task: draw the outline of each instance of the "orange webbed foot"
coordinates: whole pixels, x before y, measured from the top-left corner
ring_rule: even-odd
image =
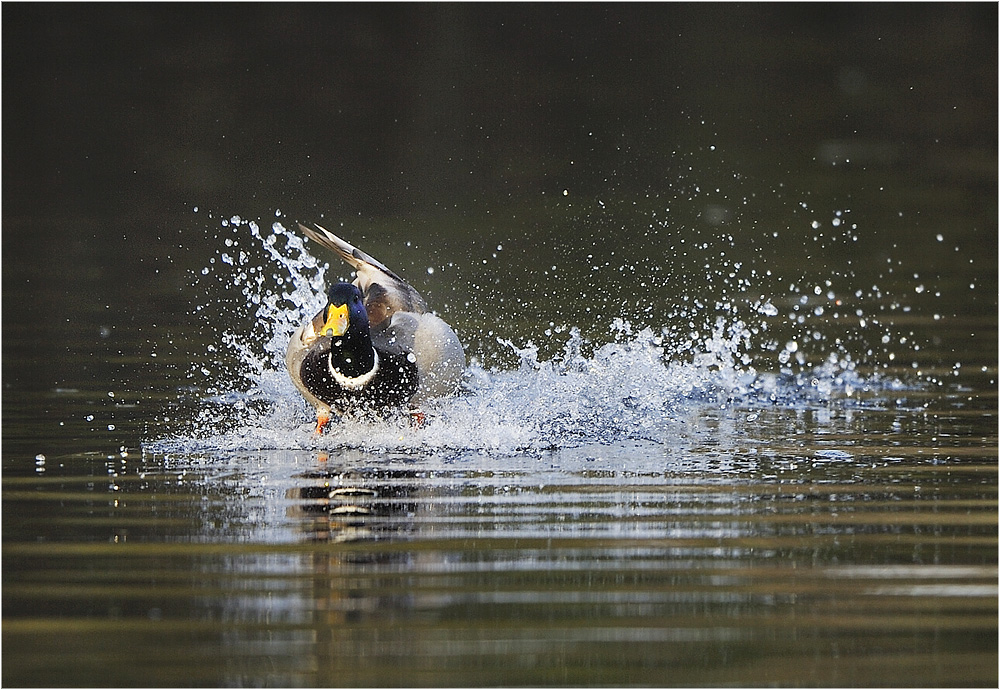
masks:
[[[317,423],[316,428],[313,433],[314,436],[318,436],[322,434],[324,428],[329,422],[331,418],[331,414],[329,412],[317,411]]]

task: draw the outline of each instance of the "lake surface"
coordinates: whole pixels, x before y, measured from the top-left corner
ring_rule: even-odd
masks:
[[[997,400],[996,6],[888,9],[670,8],[436,8],[265,8],[169,18],[161,9],[65,10],[5,5],[5,90],[28,94],[5,111],[3,250],[3,685],[8,686],[467,686],[478,685],[997,686]],[[461,336],[470,361],[461,393],[427,408],[427,424],[343,420],[320,439],[280,363],[289,331],[320,306],[322,285],[349,272],[294,233],[295,220],[321,222],[411,281]],[[31,69],[9,58],[27,39],[11,25],[55,42]],[[122,32],[128,51],[101,40]]]

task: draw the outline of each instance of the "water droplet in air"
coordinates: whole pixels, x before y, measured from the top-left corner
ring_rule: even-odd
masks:
[[[759,306],[757,310],[763,315],[768,316],[777,316],[779,312],[777,308],[769,302]]]

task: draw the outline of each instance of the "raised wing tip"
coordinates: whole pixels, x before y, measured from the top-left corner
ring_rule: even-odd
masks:
[[[335,252],[345,261],[357,269],[366,264],[374,267],[396,280],[406,283],[399,276],[375,258],[329,231],[314,222],[309,225],[298,222],[299,229],[310,239]]]
[[[337,241],[344,243],[342,240],[321,226],[315,223],[306,224],[296,221],[300,231],[310,238],[322,243],[326,242]]]
[[[313,223],[304,223],[299,221],[295,221],[300,231],[308,235],[314,234],[324,229],[317,225]]]
[[[298,223],[300,231],[310,239],[340,255],[346,262],[351,263],[358,259],[357,255],[358,251],[354,246],[340,238],[316,223],[311,223],[309,226],[302,223]]]

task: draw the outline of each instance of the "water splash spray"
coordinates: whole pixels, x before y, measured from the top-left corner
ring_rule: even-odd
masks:
[[[722,280],[734,296],[705,301],[684,296],[659,329],[614,317],[605,342],[584,337],[576,324],[557,329],[566,337],[561,350],[545,358],[532,340],[495,338],[495,345],[515,358],[514,368],[483,367],[475,351],[461,393],[428,407],[429,424],[416,430],[403,418],[376,425],[346,418],[319,440],[310,434],[312,412],[293,387],[284,368],[284,349],[293,330],[323,307],[328,268],[311,255],[300,236],[274,221],[266,230],[259,223],[234,216],[221,222],[220,249],[194,281],[207,297],[194,310],[222,346],[208,345],[204,362],[195,363],[188,377],[204,384],[188,429],[178,437],[151,442],[148,447],[163,451],[230,451],[276,448],[353,447],[382,452],[417,453],[436,451],[491,453],[537,452],[584,443],[615,443],[632,438],[669,444],[693,408],[774,405],[861,404],[861,394],[894,387],[896,383],[878,375],[861,376],[843,338],[838,339],[819,363],[810,362],[799,343],[826,339],[819,322],[841,303],[831,288],[790,286],[799,299],[786,300],[785,332],[791,324],[793,337],[774,337],[781,311],[773,297],[745,298],[757,272],[734,263],[724,264]]]

